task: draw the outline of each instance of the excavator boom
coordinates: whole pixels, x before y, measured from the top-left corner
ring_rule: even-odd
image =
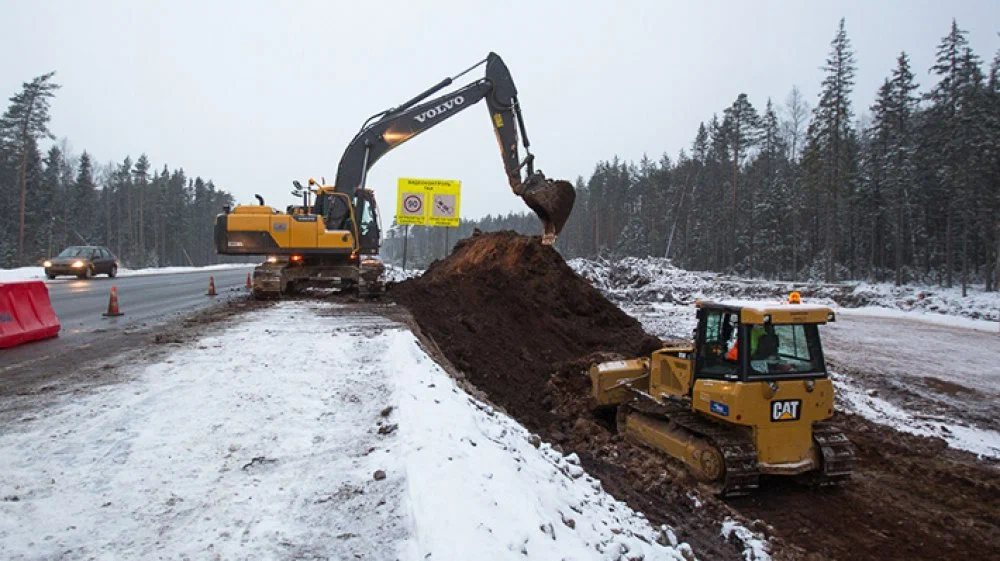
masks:
[[[545,239],[550,244],[568,219],[575,201],[575,192],[568,182],[547,180],[542,172],[534,170],[534,157],[525,131],[515,85],[503,60],[493,52],[487,58],[454,77],[446,79],[403,104],[373,116],[351,141],[341,157],[335,183],[336,191],[353,199],[356,192],[364,187],[368,171],[385,153],[480,101],[485,100],[500,149],[504,168],[511,188],[516,195],[521,196],[544,223]],[[428,97],[452,84],[453,80],[486,62],[485,77],[444,95],[425,101]],[[328,223],[338,224],[348,219],[349,210],[344,203],[333,204],[328,215]],[[526,154],[523,161],[519,154],[519,130]]]

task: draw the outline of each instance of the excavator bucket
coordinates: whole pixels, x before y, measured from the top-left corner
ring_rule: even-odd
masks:
[[[575,200],[575,190],[570,182],[562,180],[548,180],[541,173],[531,174],[524,183],[520,195],[527,205],[537,214],[544,224],[543,244],[551,245],[563,228],[571,213]]]

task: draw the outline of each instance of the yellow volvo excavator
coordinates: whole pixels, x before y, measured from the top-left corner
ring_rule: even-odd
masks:
[[[316,184],[312,179],[305,188],[296,181],[294,195],[302,197],[302,205],[287,207],[284,213],[264,204],[258,194],[259,205],[238,206],[216,217],[214,237],[217,253],[232,255],[268,255],[267,261],[255,269],[253,279],[254,297],[274,297],[309,286],[328,286],[357,291],[362,295],[382,292],[384,267],[378,257],[381,240],[379,217],[374,193],[365,187],[367,172],[386,152],[480,101],[485,100],[500,149],[509,185],[543,221],[543,243],[552,244],[570,215],[575,199],[575,191],[569,182],[548,180],[541,171],[535,170],[516,89],[507,67],[498,55],[490,52],[487,58],[453,77],[447,78],[401,105],[378,113],[367,120],[341,156],[334,186]],[[451,85],[454,80],[485,63],[485,77],[447,94],[425,101],[430,96]],[[518,154],[519,132],[526,155],[523,161]]]
[[[855,459],[847,436],[825,421],[834,414],[834,388],[825,367],[818,326],[836,319],[833,311],[823,306],[802,304],[799,294],[793,292],[788,303],[732,302],[696,302],[698,323],[693,344],[670,344],[647,357],[598,364],[590,369],[593,393],[599,408],[617,407],[617,431],[682,461],[698,480],[717,484],[724,495],[744,494],[758,487],[759,474],[797,475],[809,473],[821,484],[837,483],[851,476]]]

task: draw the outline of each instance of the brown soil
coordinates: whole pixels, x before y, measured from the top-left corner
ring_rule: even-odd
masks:
[[[777,528],[779,535],[811,552],[819,552],[827,559],[980,559],[995,556],[1000,547],[1000,474],[996,465],[979,462],[973,455],[949,449],[943,440],[900,433],[854,415],[839,415],[833,420],[850,438],[858,458],[857,470],[849,484],[839,489],[816,490],[779,477],[765,480],[759,492],[752,496],[731,500],[730,504],[749,517],[762,518]]]
[[[950,381],[943,380],[932,376],[924,377],[925,384],[936,392],[952,395],[964,394],[979,398],[985,397],[981,392]]]
[[[556,421],[549,412],[552,398],[545,389],[553,365],[602,350],[631,355],[643,355],[659,347],[659,340],[645,333],[638,322],[607,301],[596,289],[573,272],[553,248],[541,245],[537,237],[524,237],[508,231],[475,236],[459,242],[449,258],[434,262],[422,276],[391,287],[392,298],[409,308],[424,331],[430,334],[455,366],[466,372],[472,382],[534,431]]]
[[[479,389],[530,429],[567,451],[577,452],[590,473],[601,479],[605,489],[657,523],[669,524],[705,559],[739,559],[739,544],[726,544],[719,536],[719,521],[732,515],[771,538],[775,559],[917,559],[982,558],[1000,549],[1000,470],[969,455],[950,450],[939,440],[906,435],[851,415],[836,419],[857,447],[859,469],[852,481],[843,488],[815,490],[790,479],[764,479],[761,490],[753,496],[723,502],[690,478],[678,463],[613,434],[612,419],[593,414],[589,404],[589,379],[583,374],[590,363],[616,356],[640,356],[654,349],[659,342],[571,270],[554,250],[540,245],[538,239],[505,232],[474,236],[459,243],[450,257],[434,263],[423,276],[391,287],[389,296],[412,311],[420,333]]]

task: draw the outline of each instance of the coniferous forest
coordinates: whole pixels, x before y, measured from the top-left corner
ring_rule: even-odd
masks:
[[[871,108],[851,105],[857,61],[842,19],[822,68],[824,75],[817,100],[807,100],[795,86],[783,100],[753,100],[738,92],[731,105],[708,117],[694,132],[691,144],[677,155],[631,162],[614,157],[597,163],[589,178],[577,178],[577,204],[556,245],[565,257],[666,256],[683,268],[729,272],[758,277],[830,281],[852,279],[891,282],[926,282],[949,286],[975,282],[996,291],[1000,272],[1000,51],[986,62],[969,47],[967,35],[955,21],[937,46],[935,61],[930,69],[914,69],[903,51],[885,77]],[[444,234],[440,228],[410,228],[407,266],[423,266],[444,253]],[[451,243],[478,228],[484,231],[507,228],[539,234],[539,221],[528,213],[466,221],[449,235]],[[400,227],[390,230],[386,253],[394,262],[401,261]]]
[[[214,217],[225,205],[232,205],[232,198],[227,192],[217,189],[212,181],[187,175],[182,168],[156,167],[145,154],[113,163],[99,164],[86,150],[78,155],[71,154],[65,141],[55,144],[42,153],[40,143],[55,138],[48,126],[50,103],[60,89],[52,72],[24,84],[21,91],[10,98],[10,104],[0,119],[0,267],[35,265],[69,245],[105,245],[128,267],[183,265],[202,265],[219,261],[212,244],[212,226]]]
[[[913,68],[907,53],[901,51],[869,107],[854,107],[856,59],[843,19],[832,40],[818,97],[808,101],[794,85],[782,100],[752,100],[744,93],[699,125],[689,146],[677,154],[626,162],[615,156],[597,163],[589,177],[576,179],[577,205],[556,246],[566,257],[613,256],[669,256],[677,266],[772,278],[940,283],[945,286],[975,282],[995,291],[1000,279],[1000,51],[986,61],[970,48],[966,34],[955,21],[936,47],[934,64],[928,69]],[[209,181],[165,165],[154,165],[146,155],[101,164],[88,153],[71,154],[65,141],[41,151],[40,145],[55,137],[48,127],[50,102],[59,91],[53,72],[26,82],[0,118],[0,267],[35,264],[65,246],[84,243],[106,245],[129,267],[202,264],[218,261],[211,244],[213,216],[234,199]],[[513,229],[536,234],[540,225],[534,215],[523,213],[464,221],[458,229],[409,228],[408,266],[424,266],[473,230]],[[388,229],[384,254],[390,261],[402,261],[402,228]]]

